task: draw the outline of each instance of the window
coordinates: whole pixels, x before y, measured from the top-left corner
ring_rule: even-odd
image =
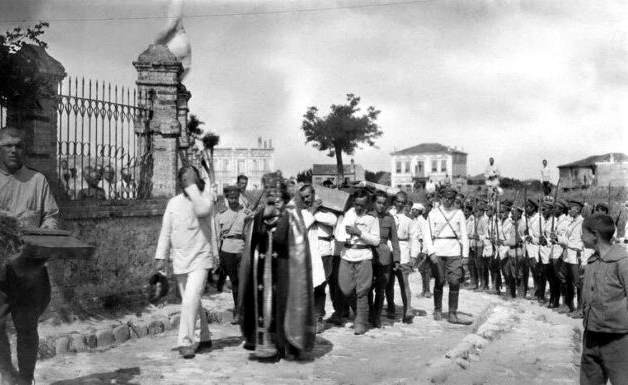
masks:
[[[396,173],[398,173],[398,174],[402,172],[402,166],[400,161],[397,161],[396,164]]]
[[[269,170],[269,166],[268,159],[264,159],[263,162],[263,169],[264,171],[268,171]]]
[[[405,164],[405,173],[410,173],[410,161],[406,161]]]
[[[424,165],[423,161],[418,161],[418,162],[415,168],[415,176],[417,176],[422,177],[424,174]]]
[[[229,169],[229,161],[228,159],[224,159],[223,162],[223,169],[224,171],[228,171]]]
[[[237,162],[237,174],[241,174],[246,172],[245,165],[245,160],[243,159],[239,159]]]
[[[438,161],[436,160],[432,160],[432,166],[431,168],[432,172],[437,172],[438,170]]]
[[[258,169],[258,165],[257,160],[254,159],[250,162],[252,162],[252,166],[251,170],[253,171],[257,171]]]
[[[447,161],[445,160],[441,160],[441,172],[447,172]]]

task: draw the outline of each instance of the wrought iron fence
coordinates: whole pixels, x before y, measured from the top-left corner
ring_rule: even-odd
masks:
[[[135,130],[136,123],[146,125],[151,115],[149,103],[137,103],[141,100],[148,101],[150,95],[143,95],[134,89],[75,77],[59,83],[58,116],[58,175],[68,199],[76,200],[93,199],[104,200],[141,198],[147,195],[142,189],[148,150],[142,143]]]
[[[7,112],[5,107],[4,106],[0,106],[0,128],[1,128],[6,126]]]

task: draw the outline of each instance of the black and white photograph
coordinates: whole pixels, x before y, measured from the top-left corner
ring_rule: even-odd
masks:
[[[628,1],[579,0],[0,0],[0,385],[571,385],[628,385]]]

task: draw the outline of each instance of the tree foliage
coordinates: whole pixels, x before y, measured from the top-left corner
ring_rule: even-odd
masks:
[[[189,120],[187,124],[187,129],[188,133],[192,138],[196,139],[200,139],[203,133],[203,131],[200,127],[200,126],[205,124],[204,122],[200,121],[196,115],[192,114],[191,114]]]
[[[375,140],[383,134],[376,122],[380,111],[371,106],[368,107],[366,113],[360,114],[360,97],[347,93],[346,98],[347,104],[332,105],[327,116],[319,117],[317,107],[309,107],[304,117],[302,126],[306,139],[306,143],[310,143],[320,151],[326,151],[328,156],[336,157],[337,165],[338,180],[340,185],[344,179],[344,173],[342,159],[342,152],[352,156],[360,144],[366,144],[370,146],[375,146]]]
[[[34,26],[24,29],[20,27],[15,27],[12,31],[8,31],[4,34],[0,34],[0,105],[4,106],[15,105],[28,108],[39,107],[37,99],[47,91],[47,79],[42,75],[38,74],[37,69],[35,65],[18,59],[17,54],[25,44],[34,44],[44,48],[48,47],[46,43],[40,39],[49,25],[47,22],[40,22]]]

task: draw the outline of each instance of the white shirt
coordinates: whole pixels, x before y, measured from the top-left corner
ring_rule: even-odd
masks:
[[[436,254],[437,256],[450,257],[461,256],[467,259],[469,250],[469,244],[467,235],[466,222],[463,212],[459,209],[446,210],[442,208],[437,208],[430,211],[427,220],[428,225],[429,237],[424,237],[425,247],[429,254]]]
[[[371,215],[365,214],[358,216],[354,208],[350,208],[345,214],[343,219],[339,226],[336,227],[335,237],[337,241],[344,243],[349,243],[350,245],[377,246],[380,241],[379,220]],[[358,248],[360,249],[348,248],[345,244],[342,248],[340,256],[347,261],[356,262],[366,260],[371,260],[373,256],[371,248]],[[362,232],[361,236],[347,234],[345,227],[354,225]]]
[[[410,246],[411,252],[411,257],[416,258],[418,257],[420,253],[425,253],[424,240],[424,236],[430,232],[426,229],[427,225],[427,222],[423,215],[419,215],[413,222],[413,230],[411,234],[411,242]]]
[[[413,224],[413,220],[407,216],[403,213],[397,213],[396,208],[392,208],[389,212],[393,217],[395,221],[397,228],[397,235],[399,243],[400,253],[400,263],[407,263],[410,261],[411,243],[411,236],[414,231]],[[392,250],[392,245],[389,244],[390,249]]]
[[[550,182],[551,175],[551,171],[549,167],[550,166],[546,166],[541,169],[541,178],[542,182]]]
[[[539,229],[540,217],[538,211],[535,214],[528,218],[528,235],[531,237],[531,241],[525,243],[526,250],[528,254],[528,258],[534,258],[538,263],[540,259],[539,252],[539,239],[541,234]],[[542,221],[541,224],[542,227]]]
[[[173,264],[173,274],[186,274],[193,271],[203,269],[209,269],[214,266],[215,250],[215,231],[213,223],[213,215],[197,217],[191,200],[182,193],[170,199],[165,210],[160,234],[154,259],[171,259]],[[210,205],[213,204],[210,189],[206,189],[200,194]]]
[[[575,218],[571,218],[571,221],[568,223],[566,233],[558,236],[559,242],[567,243],[567,249],[565,255],[564,262],[572,264],[578,264],[577,254],[583,250],[583,244],[581,239],[582,231],[582,227],[583,217],[579,215],[579,216]]]
[[[426,193],[434,193],[436,189],[436,185],[431,181],[427,181],[429,182],[426,182],[426,186],[425,187]]]

